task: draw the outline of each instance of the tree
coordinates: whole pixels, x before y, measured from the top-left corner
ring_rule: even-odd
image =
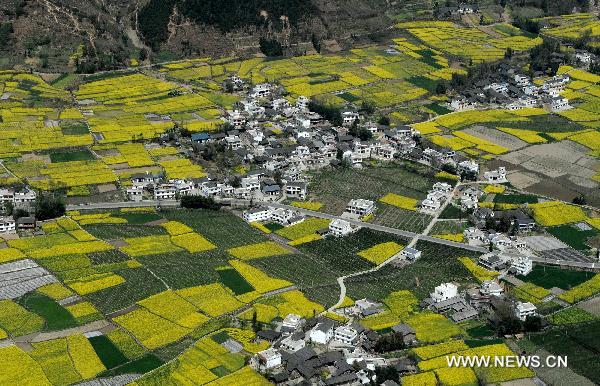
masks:
[[[435,91],[438,95],[446,94],[447,90],[447,88],[446,83],[442,81],[437,83]]]
[[[578,195],[580,196],[575,197],[572,201],[574,204],[579,205],[586,205],[587,203],[586,197],[582,194]]]
[[[62,197],[51,193],[39,193],[36,200],[35,209],[35,217],[41,221],[55,218],[63,216],[65,214],[66,208]]]
[[[13,213],[13,218],[15,221],[20,218],[29,216],[30,215],[28,211],[24,209],[20,208],[18,209],[16,209]]]
[[[542,326],[542,320],[540,316],[534,315],[529,315],[531,316],[527,316],[523,324],[524,331],[529,332],[536,332],[541,330]]]
[[[207,197],[196,195],[189,195],[181,197],[180,203],[181,207],[185,208],[194,209],[198,209],[219,210],[222,204],[216,203],[212,197]]]
[[[391,123],[390,118],[387,116],[381,116],[378,121],[378,124],[385,126],[389,126]]]
[[[383,353],[405,349],[405,345],[402,334],[393,333],[381,336],[376,343],[374,348],[376,352]]]
[[[366,100],[363,100],[361,106],[361,111],[365,112],[368,115],[370,115],[374,113],[375,112],[375,108],[374,104]]]
[[[283,56],[283,46],[277,40],[273,39],[261,38],[259,42],[261,52],[265,55],[269,57],[274,57]]]
[[[508,47],[505,52],[504,57],[509,60],[513,57],[513,49],[510,47]]]
[[[377,384],[381,384],[388,380],[395,381],[393,382],[398,382],[399,380],[399,376],[398,372],[395,367],[391,366],[386,366],[388,367],[377,367],[375,371],[376,374]]]

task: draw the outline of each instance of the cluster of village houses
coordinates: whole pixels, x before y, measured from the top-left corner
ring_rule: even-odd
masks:
[[[18,209],[22,209],[30,212],[34,206],[37,196],[36,192],[28,188],[17,189],[7,188],[2,188],[0,191],[0,208],[5,212],[10,206],[13,210]],[[7,234],[16,233],[17,230],[22,230],[35,229],[36,223],[35,217],[27,216],[19,217],[16,221],[13,216],[0,216],[0,234]]]
[[[535,107],[544,107],[553,112],[560,112],[571,108],[568,99],[560,95],[565,89],[570,80],[568,74],[557,75],[545,81],[539,86],[533,83],[531,78],[520,73],[506,64],[501,64],[498,71],[484,79],[477,81],[473,86],[462,92],[460,96],[454,98],[447,103],[450,109],[460,111],[484,107],[501,108],[509,110],[516,110]]]
[[[418,143],[419,132],[410,126],[391,127],[368,121],[355,110],[341,111],[342,126],[334,126],[320,115],[309,110],[310,99],[300,96],[293,105],[283,97],[283,89],[271,84],[259,84],[247,91],[241,79],[235,77],[228,80],[235,85],[234,90],[243,90],[246,97],[235,105],[235,110],[228,111],[226,119],[229,129],[224,132],[202,133],[192,134],[190,144],[195,151],[200,153],[209,146],[219,144],[232,151],[251,169],[237,184],[227,178],[220,181],[210,178],[165,181],[158,175],[137,174],[132,176],[131,185],[125,189],[128,198],[136,201],[151,198],[157,200],[171,200],[183,195],[190,194],[225,198],[274,200],[283,196],[299,199],[307,197],[307,182],[305,172],[329,166],[337,167],[344,162],[358,169],[369,160],[391,160],[402,157],[431,165],[453,164],[461,172],[479,173],[479,165],[453,152],[429,147],[423,149]],[[357,124],[363,130],[369,130],[373,139],[363,140],[350,134],[352,127]],[[276,173],[282,177],[276,182],[273,177]]]
[[[269,348],[256,354],[250,361],[250,365],[263,373],[275,384],[300,384],[351,385],[371,384],[376,381],[375,368],[393,366],[401,376],[417,372],[416,362],[409,358],[396,358],[382,355],[377,349],[377,342],[381,337],[379,333],[365,328],[355,320],[379,314],[387,310],[383,304],[365,298],[358,300],[351,306],[335,310],[340,315],[349,319],[345,324],[321,317],[314,317],[306,320],[295,314],[289,314],[281,321],[257,333],[257,341],[265,341],[271,343]],[[488,280],[477,286],[472,286],[462,291],[454,283],[441,283],[420,305],[421,309],[448,315],[453,322],[460,323],[477,317],[482,313],[488,313],[493,321],[494,310],[506,301],[504,289],[498,282]],[[406,348],[419,344],[415,329],[405,323],[399,323],[391,327],[389,334],[393,334],[402,341]],[[513,306],[515,317],[522,321],[537,314],[537,308],[531,303],[515,302]],[[384,385],[394,386],[398,384],[388,381]]]

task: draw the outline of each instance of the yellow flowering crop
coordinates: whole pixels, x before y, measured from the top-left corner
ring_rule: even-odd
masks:
[[[227,250],[228,253],[237,258],[242,260],[246,260],[267,257],[281,255],[291,254],[292,252],[276,243],[271,241],[254,244],[233,248]]]
[[[455,234],[442,234],[432,235],[432,237],[440,238],[443,239],[460,243],[464,241],[464,236],[462,233],[459,233]]]
[[[124,278],[116,274],[109,272],[110,273],[95,274],[77,279],[68,281],[64,281],[68,286],[80,295],[84,295],[99,291],[103,289],[115,286],[125,282]]]
[[[290,205],[308,210],[317,211],[323,207],[323,204],[319,202],[313,201],[295,201]]]
[[[148,311],[144,309],[138,309],[116,317],[113,320],[127,330],[132,333],[143,346],[151,350],[179,340],[192,330],[178,325]]]
[[[293,246],[295,246],[308,243],[315,241],[322,240],[323,238],[321,235],[317,234],[310,234],[288,242],[288,245]]]
[[[426,360],[459,351],[467,350],[469,347],[461,340],[451,340],[451,341],[443,343],[433,345],[418,347],[411,350],[422,360]]]
[[[292,291],[286,292],[273,298],[270,298],[265,301],[265,304],[274,305],[279,311],[279,316],[282,318],[291,313],[299,315],[303,317],[311,317],[324,311],[324,307],[317,303],[313,302],[306,298],[302,292],[296,290]]]
[[[484,189],[483,189],[485,193],[490,194],[500,194],[504,193],[506,189],[504,185],[486,185]]]
[[[60,338],[51,340],[33,343],[33,350],[28,354],[41,366],[49,381],[54,384],[70,384],[81,381],[82,377],[77,370],[70,356],[66,338]]]
[[[86,337],[82,335],[72,335],[67,337],[67,342],[70,356],[72,359],[76,369],[81,375],[83,379],[90,379],[106,369],[96,354],[94,349]]]
[[[559,202],[554,202],[549,202],[530,204],[529,207],[533,209],[534,218],[541,226],[554,226],[587,220],[586,215],[580,207]]]
[[[402,386],[436,386],[438,383],[434,372],[426,372],[418,374],[409,375],[402,377]]]
[[[436,123],[432,121],[427,121],[429,122],[424,122],[413,124],[412,127],[416,130],[418,130],[421,134],[422,135],[427,135],[437,133],[439,133],[441,130]]]
[[[536,285],[532,283],[526,283],[512,288],[512,291],[516,297],[526,302],[531,302],[536,304],[541,302],[544,298],[550,295],[551,293],[550,291],[542,287]]]
[[[453,368],[444,368],[436,369],[435,372],[438,377],[440,384],[448,386],[473,386],[478,385],[478,380],[475,374],[471,368],[451,367]]]
[[[20,250],[12,248],[8,248],[4,249],[0,249],[0,263],[3,263],[21,259],[26,257]]]
[[[208,285],[198,286],[177,290],[176,293],[208,315],[215,317],[231,312],[243,306],[243,303],[239,302],[233,295],[232,292],[219,283],[214,283]]]
[[[138,304],[157,315],[184,327],[193,329],[210,319],[199,312],[195,306],[178,295],[172,289],[155,295],[138,302]]]
[[[418,340],[424,342],[439,342],[460,334],[461,330],[458,326],[453,323],[444,316],[439,314],[425,312],[410,316],[406,321],[406,323],[415,329]]]
[[[261,223],[257,222],[253,222],[249,224],[262,232],[266,234],[270,234],[271,232],[271,230],[266,227]]]
[[[42,249],[29,252],[29,256],[36,258],[42,258],[66,255],[75,254],[83,254],[106,251],[114,248],[111,245],[103,241],[90,241],[88,242],[81,242],[69,244],[56,245],[46,249]]]
[[[171,237],[171,242],[175,245],[184,249],[191,253],[196,253],[211,250],[216,248],[216,246],[199,234],[194,232],[182,234]]]
[[[472,143],[476,145],[477,148],[488,153],[496,155],[502,154],[508,152],[509,150],[508,148],[495,144],[489,141],[461,131],[453,132],[455,136]]]
[[[308,218],[302,222],[297,224],[286,227],[276,231],[277,234],[290,240],[294,240],[313,234],[319,230],[328,227],[330,220],[326,219],[314,218]]]
[[[14,345],[0,348],[0,360],[3,370],[0,374],[0,384],[7,385],[33,385],[40,386],[51,385],[39,364],[20,348]]]
[[[292,283],[286,280],[272,278],[257,268],[238,260],[230,260],[229,264],[241,274],[247,282],[253,286],[258,293],[265,293],[293,285]]]
[[[54,283],[48,284],[37,289],[36,291],[49,297],[55,300],[61,300],[69,297],[75,294],[62,284],[57,282],[58,283]]]
[[[128,245],[119,248],[121,251],[132,257],[175,252],[181,251],[181,249],[171,243],[170,235],[157,235],[153,236],[149,236],[123,239]]]
[[[593,150],[600,150],[600,132],[596,131],[587,131],[581,133],[570,136],[568,139],[574,141],[583,145]]]
[[[159,225],[166,229],[168,233],[172,236],[193,232],[193,229],[186,225],[176,221],[169,221],[165,223]]]
[[[358,251],[358,255],[371,262],[377,265],[382,263],[398,253],[402,251],[403,247],[395,242],[385,242],[374,246],[359,252]]]
[[[404,209],[408,210],[415,211],[418,203],[418,200],[409,197],[398,195],[393,193],[389,193],[378,200],[381,202],[398,207]]]
[[[571,289],[559,295],[559,299],[560,298],[570,303],[574,303],[578,301],[592,296],[600,292],[600,274],[597,274],[591,279],[574,287]]]
[[[460,257],[458,260],[464,265],[479,282],[482,282],[488,280],[492,280],[496,278],[499,274],[499,272],[493,271],[489,271],[475,263],[471,258],[467,257]]]
[[[40,331],[44,325],[44,320],[36,314],[29,311],[13,301],[8,299],[6,300],[0,300],[0,327],[14,337],[25,335]]]
[[[64,306],[79,323],[84,323],[88,321],[95,320],[101,318],[101,315],[97,309],[89,302],[81,302],[75,304]]]

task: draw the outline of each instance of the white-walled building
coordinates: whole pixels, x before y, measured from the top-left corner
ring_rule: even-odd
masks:
[[[245,221],[249,222],[254,222],[267,221],[271,219],[271,214],[272,214],[270,209],[266,207],[258,207],[256,208],[252,208],[244,211],[242,216]]]
[[[494,183],[502,183],[507,181],[506,178],[506,168],[504,167],[500,167],[496,170],[488,171],[484,173],[484,178],[489,181],[487,182]]]
[[[326,321],[317,324],[309,333],[309,338],[311,342],[319,344],[327,344],[333,337],[334,332],[333,323]]]
[[[175,200],[177,193],[177,189],[174,184],[160,184],[155,186],[154,191],[154,200]]]
[[[351,214],[355,214],[361,217],[367,216],[373,212],[375,208],[375,205],[373,201],[364,199],[353,199],[346,205],[346,212]]]
[[[348,221],[341,219],[335,219],[329,223],[329,233],[334,236],[339,237],[345,236],[353,232],[353,229],[351,225]]]
[[[334,337],[334,340],[347,344],[352,344],[358,336],[358,332],[353,328],[348,326],[341,326],[335,329]]]
[[[302,319],[299,315],[295,314],[288,314],[284,319],[281,326],[293,329],[297,329],[300,325],[302,323]]]
[[[518,275],[520,275],[525,276],[531,272],[533,268],[533,264],[531,259],[525,255],[521,255],[515,259],[513,259],[511,264],[511,268],[515,269]]]
[[[8,216],[3,216],[5,217],[0,217],[0,233],[6,234],[7,233],[15,233],[16,231],[16,225],[15,221],[12,217]]]
[[[437,303],[457,296],[458,292],[458,287],[451,283],[444,283],[434,288],[434,292],[430,293],[430,297]]]
[[[497,296],[498,297],[502,295],[504,291],[503,289],[497,282],[489,280],[487,280],[482,283],[480,291],[483,295],[493,296]]]
[[[261,370],[265,370],[274,368],[280,366],[282,363],[282,355],[278,351],[271,347],[271,348],[265,350],[258,353],[257,352],[257,356]]]
[[[521,321],[525,321],[528,316],[535,316],[537,313],[537,307],[533,304],[529,302],[517,302],[515,309],[515,314]]]

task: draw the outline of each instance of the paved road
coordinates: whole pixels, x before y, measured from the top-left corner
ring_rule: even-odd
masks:
[[[483,253],[489,251],[484,248],[432,237],[426,235],[422,235],[412,232],[388,227],[381,225],[352,220],[331,214],[313,211],[288,205],[275,202],[261,203],[262,204],[278,208],[282,208],[295,210],[305,215],[318,218],[331,219],[344,219],[353,225],[371,229],[412,239],[421,240],[476,252]],[[160,204],[161,207],[179,207],[179,201],[160,201],[148,200],[137,202],[130,201],[126,202],[116,202],[96,203],[76,205],[68,205],[66,210],[115,209],[127,207],[141,207],[156,206]],[[222,200],[221,203],[228,203],[234,205],[247,205],[251,202],[248,200],[239,200]]]

